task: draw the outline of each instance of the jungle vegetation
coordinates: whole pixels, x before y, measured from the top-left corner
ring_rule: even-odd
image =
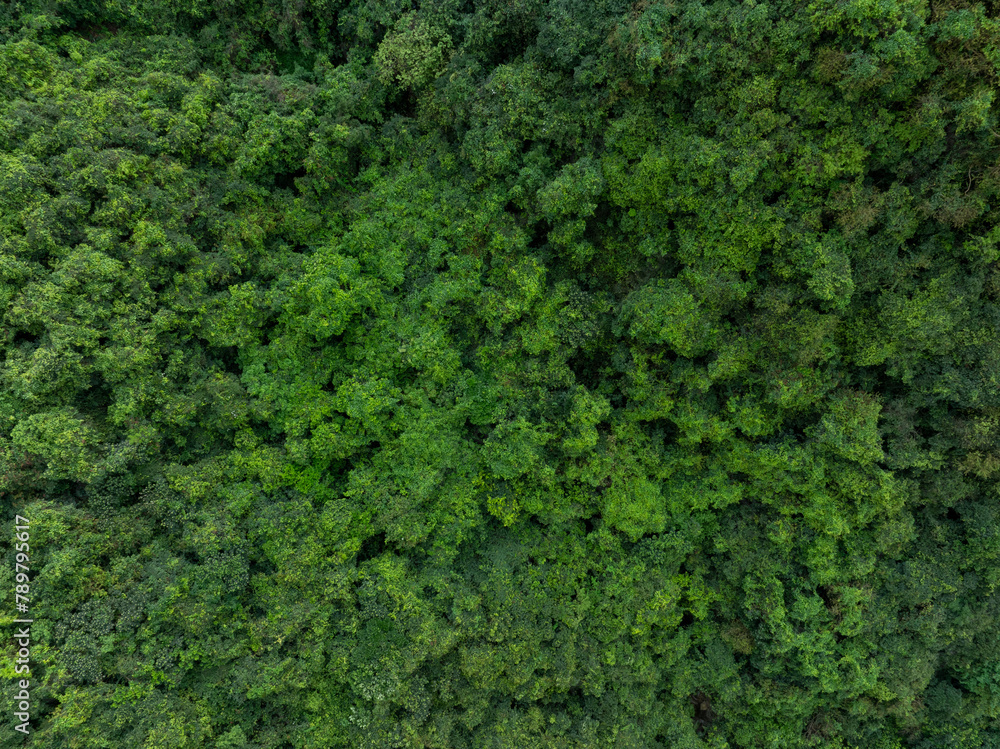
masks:
[[[0,746],[54,749],[806,749],[981,749],[1000,746],[1000,10],[992,0],[13,0],[0,5],[0,536],[11,540],[15,513],[32,521],[32,735],[4,728]],[[13,542],[0,572],[4,601],[14,588]],[[10,657],[4,661],[4,690],[16,689]]]

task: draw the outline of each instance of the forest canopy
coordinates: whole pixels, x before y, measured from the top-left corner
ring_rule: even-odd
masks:
[[[1000,749],[1000,8],[991,0],[774,0],[17,0],[0,4],[0,493],[7,552],[0,574],[5,632],[15,631],[15,516],[31,520],[31,735],[5,728],[0,745],[74,749],[392,749]],[[4,694],[14,704],[16,640],[5,638]]]

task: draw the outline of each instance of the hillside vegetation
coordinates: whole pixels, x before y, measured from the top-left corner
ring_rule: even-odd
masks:
[[[30,738],[5,727],[0,746],[54,749],[984,749],[1000,747],[1000,486],[1000,8],[966,0],[775,0],[23,0],[0,4],[0,531],[11,539],[15,514],[31,519],[32,709]],[[5,631],[13,630],[14,543],[0,571]],[[5,638],[4,689],[14,695],[13,640]]]

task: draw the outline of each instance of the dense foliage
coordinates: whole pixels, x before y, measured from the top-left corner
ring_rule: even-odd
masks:
[[[34,697],[30,746],[51,748],[660,749],[1000,748],[1000,460],[1000,9],[967,0],[712,0],[23,0],[0,4],[0,497],[7,538],[15,513],[32,519]],[[12,545],[0,589],[14,591]],[[0,745],[20,746],[24,736],[6,729]]]

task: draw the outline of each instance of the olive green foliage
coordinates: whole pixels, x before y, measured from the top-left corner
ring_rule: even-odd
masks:
[[[403,16],[383,40],[376,51],[374,59],[379,79],[386,84],[396,83],[403,87],[418,87],[428,84],[443,69],[451,43],[450,37],[417,17],[412,12]]]
[[[553,749],[977,749],[1000,746],[1000,164],[1000,15],[986,2],[739,2],[276,0],[17,0],[0,8],[0,507],[31,520],[32,738],[7,730],[0,745],[52,748]],[[15,587],[12,543],[0,589]]]

